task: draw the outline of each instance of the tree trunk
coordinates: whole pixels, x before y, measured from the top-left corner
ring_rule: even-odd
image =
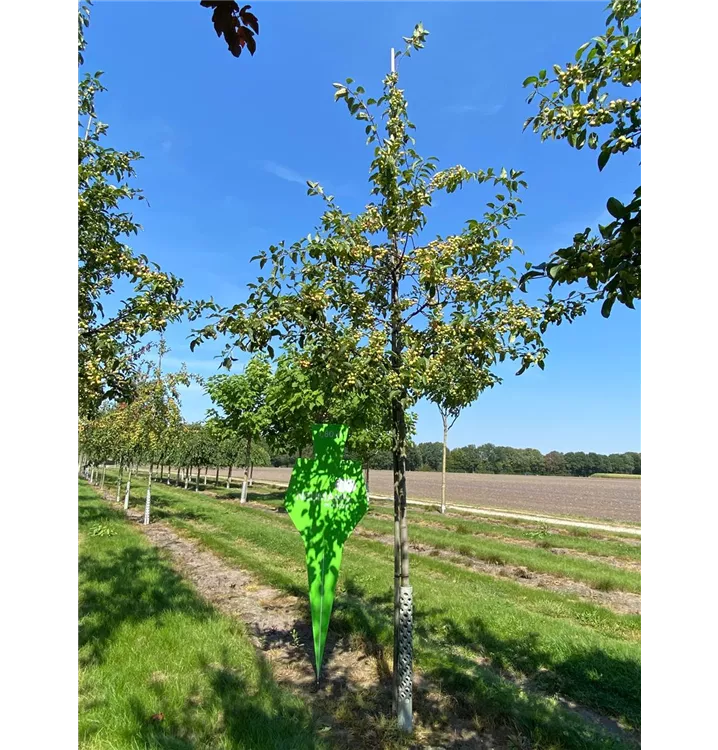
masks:
[[[187,490],[189,485],[189,468],[185,467],[184,485],[184,489]]]
[[[365,465],[365,484],[366,488],[367,496],[369,495],[369,459],[367,459]]]
[[[201,469],[200,466],[197,466],[197,473],[195,479],[195,492],[199,492],[199,486]]]
[[[228,473],[226,487],[228,489],[230,489],[231,485],[232,468],[232,464],[231,463],[228,469]]]
[[[159,479],[158,481],[162,481],[164,477],[164,465],[162,464],[160,464],[160,468]]]
[[[254,466],[253,462],[250,463],[249,480],[249,486],[252,487],[253,485],[253,472]]]
[[[153,465],[151,462],[150,465],[148,475],[148,480],[146,496],[144,519],[144,525],[148,525],[150,521],[151,488]]]
[[[204,487],[208,486],[207,485],[207,478],[208,468],[206,465],[204,468]]]
[[[219,483],[219,474],[220,468],[218,464],[216,467],[216,472],[215,477],[214,486],[217,487]]]
[[[104,490],[105,478],[106,467],[106,463],[103,463],[100,486],[100,490]]]
[[[126,486],[126,490],[124,500],[124,509],[127,510],[129,506],[130,490],[131,486],[132,470],[132,465],[130,461],[128,477]]]
[[[413,685],[413,604],[409,576],[409,555],[406,492],[406,457],[407,447],[404,393],[399,393],[392,398],[392,412],[393,444],[392,455],[394,482],[394,647],[393,670],[393,701],[399,729],[408,733],[413,729],[412,689]],[[402,319],[398,305],[399,293],[398,277],[395,272],[392,276],[391,293],[392,310],[391,323],[392,367],[398,378],[402,368],[403,341],[401,335]]]
[[[78,475],[80,475],[82,470],[83,464],[83,454],[80,454],[78,460]]]
[[[246,503],[247,499],[247,490],[249,474],[249,467],[250,461],[252,440],[251,435],[248,440],[247,447],[247,451],[245,461],[244,472],[241,496],[240,503]]]
[[[94,480],[95,468],[94,464],[93,464],[90,471],[90,476],[89,480],[90,484],[94,484]]]
[[[442,514],[446,513],[446,466],[447,448],[448,432],[447,417],[445,413],[441,412],[443,424],[443,443],[442,466],[442,482],[441,503],[441,507],[440,509]]]
[[[177,470],[176,486],[179,487],[181,482],[181,467],[179,466],[178,465]]]
[[[166,482],[166,484],[168,487],[171,483],[171,464],[168,464],[167,468],[168,470]]]

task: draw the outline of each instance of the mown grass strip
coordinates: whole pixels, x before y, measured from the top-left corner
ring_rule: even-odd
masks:
[[[280,750],[329,747],[316,738],[310,712],[301,699],[276,685],[267,666],[254,649],[242,624],[223,616],[204,603],[172,569],[166,559],[83,482],[79,487],[81,545],[80,550],[80,689],[79,724],[80,747],[86,750],[125,748],[165,748],[175,750],[248,748]]]

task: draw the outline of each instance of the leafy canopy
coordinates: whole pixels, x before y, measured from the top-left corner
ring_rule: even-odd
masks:
[[[78,85],[78,351],[79,407],[81,415],[91,417],[105,400],[125,400],[132,397],[142,354],[147,350],[142,344],[146,333],[164,331],[168,323],[179,319],[191,310],[201,310],[201,304],[194,305],[180,298],[182,280],[165,272],[143,255],[137,255],[125,242],[141,228],[125,208],[126,202],[143,198],[142,192],[129,183],[135,174],[134,163],[142,157],[135,151],[119,152],[103,144],[109,127],[98,120],[95,105],[95,95],[105,90],[100,81],[101,72],[84,74]],[[78,18],[78,58],[80,66],[84,62],[82,54],[86,46],[84,30],[89,25],[89,7],[85,5],[80,8]],[[123,282],[133,286],[127,299],[116,302],[113,297]]]
[[[640,0],[611,0],[605,32],[580,46],[572,63],[553,66],[555,77],[549,78],[546,70],[527,78],[522,85],[532,88],[528,102],[538,96],[539,106],[538,113],[528,118],[524,127],[531,126],[543,139],[566,140],[572,148],[598,150],[598,169],[603,170],[613,155],[627,153],[641,147],[641,96],[636,94],[631,99],[626,92],[641,81],[641,27],[635,23],[640,11]],[[575,235],[572,244],[553,253],[547,262],[530,267],[521,279],[522,289],[530,279],[542,277],[550,279],[550,286],[586,281],[590,291],[575,295],[581,300],[602,300],[601,313],[607,318],[616,300],[632,309],[641,292],[641,189],[639,184],[630,200],[625,204],[615,197],[608,198],[606,207],[613,220],[599,228],[599,237],[589,228]]]

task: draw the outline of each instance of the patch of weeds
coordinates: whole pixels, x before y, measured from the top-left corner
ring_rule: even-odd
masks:
[[[539,525],[538,529],[531,531],[527,532],[527,537],[535,539],[543,539],[550,534],[548,525],[545,522]]]
[[[496,565],[505,565],[506,561],[500,555],[494,554],[489,554],[482,558],[487,562]]]
[[[471,530],[466,524],[461,523],[456,526],[455,531],[458,535],[459,534],[467,535],[472,533]]]
[[[543,539],[538,542],[537,542],[536,546],[540,548],[547,549],[551,549],[552,547],[552,543],[548,540]]]
[[[429,552],[429,556],[434,557],[439,557],[440,555],[440,550],[438,549],[433,549]]]
[[[591,536],[590,530],[580,527],[569,527],[569,535],[577,537],[587,537]]]
[[[116,536],[117,532],[108,524],[100,522],[93,525],[89,532],[89,536],[96,537],[107,537]]]
[[[460,546],[458,549],[459,554],[466,557],[473,557],[473,551],[470,547],[466,546]]]

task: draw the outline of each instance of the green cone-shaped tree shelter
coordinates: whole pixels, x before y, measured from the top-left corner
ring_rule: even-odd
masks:
[[[301,535],[305,545],[317,681],[320,674],[330,617],[332,610],[344,543],[365,513],[369,505],[360,462],[342,460],[349,429],[344,425],[324,424],[312,426],[314,459],[299,458],[295,464],[286,495],[285,507]]]

